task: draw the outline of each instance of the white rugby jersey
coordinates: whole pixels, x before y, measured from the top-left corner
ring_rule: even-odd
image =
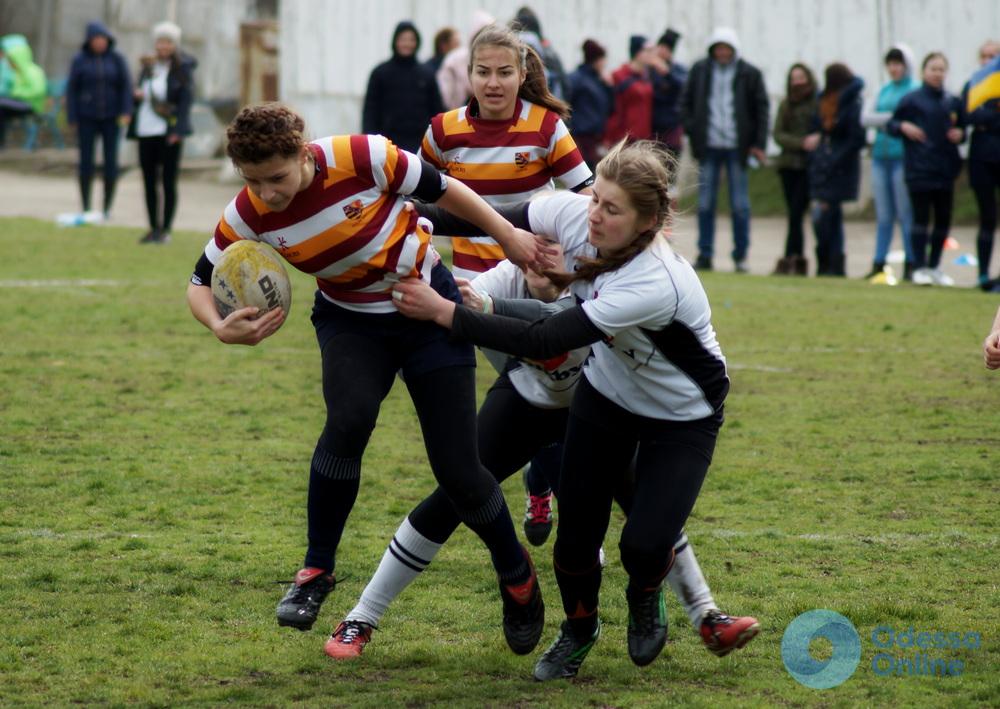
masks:
[[[659,237],[648,248],[618,270],[600,275],[594,282],[576,281],[570,289],[590,320],[608,337],[592,347],[594,355],[587,363],[584,372],[591,384],[604,396],[633,413],[651,418],[670,420],[697,420],[711,415],[721,409],[729,387],[726,363],[710,321],[711,312],[706,293],[690,264]],[[580,257],[596,257],[596,249],[588,243],[588,197],[565,191],[531,202],[528,213],[532,232],[556,239],[563,245],[567,269],[572,269]]]
[[[584,364],[590,353],[590,347],[583,347],[542,361],[516,357],[517,366],[508,371],[508,376],[515,389],[526,401],[534,406],[545,409],[567,408],[570,404],[575,386],[582,372]],[[480,294],[488,295],[495,299],[518,299],[531,298],[523,272],[510,261],[504,260],[494,268],[476,277],[471,284]]]

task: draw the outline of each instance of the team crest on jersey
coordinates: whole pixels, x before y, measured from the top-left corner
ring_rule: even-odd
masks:
[[[360,199],[355,199],[353,202],[343,207],[343,211],[348,218],[352,220],[357,220],[361,216],[363,209],[363,204]]]
[[[518,168],[523,168],[527,166],[530,160],[530,152],[518,152],[514,154],[514,159],[515,163]]]

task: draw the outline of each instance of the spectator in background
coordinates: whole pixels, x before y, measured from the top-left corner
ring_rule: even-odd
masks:
[[[137,88],[134,93],[136,104],[135,114],[129,128],[128,137],[138,140],[139,161],[143,176],[146,209],[150,230],[140,239],[140,243],[168,243],[177,202],[177,184],[183,147],[183,138],[191,133],[190,113],[194,92],[193,73],[198,63],[194,58],[180,51],[181,29],[173,23],[163,21],[154,27],[152,33],[155,45],[155,54],[143,57]],[[162,181],[162,209],[160,209],[160,185]]]
[[[95,137],[100,136],[103,154],[103,217],[108,220],[113,201],[118,173],[118,143],[121,125],[130,123],[133,106],[131,78],[125,57],[115,49],[116,39],[101,21],[93,21],[87,24],[84,44],[72,61],[66,87],[67,121],[72,126],[76,126],[79,151],[78,176],[83,212],[91,211],[91,183],[94,171],[94,157]]]
[[[951,221],[955,180],[962,167],[957,145],[964,140],[964,131],[960,126],[961,105],[958,98],[948,93],[944,87],[948,66],[946,57],[940,52],[932,52],[925,58],[921,68],[923,85],[902,98],[887,125],[890,135],[903,135],[905,178],[913,210],[912,244],[914,255],[913,283],[919,285],[952,286],[955,281],[940,269],[940,261]],[[929,232],[932,209],[934,213],[934,230]],[[928,257],[928,240],[930,244],[930,253]]]
[[[570,130],[576,143],[588,166],[593,170],[601,157],[601,143],[615,100],[612,83],[605,73],[606,61],[606,49],[595,40],[587,38],[582,47],[584,60],[568,78],[568,101],[573,111],[571,118]]]
[[[470,59],[468,47],[481,29],[495,22],[494,18],[483,10],[476,10],[473,14],[467,38],[468,44],[463,44],[450,51],[445,57],[436,76],[440,94],[446,111],[467,105],[472,95],[472,87],[469,79],[470,67]]]
[[[865,134],[861,121],[863,79],[855,76],[847,66],[841,63],[835,63],[826,67],[824,88],[818,99],[818,112],[813,126],[818,130],[809,137],[809,145],[816,144],[809,157],[809,174],[810,194],[815,203],[813,210],[813,223],[816,236],[817,275],[845,276],[845,244],[842,207],[843,202],[857,199],[860,181],[860,153],[865,144]]]
[[[416,56],[420,46],[420,35],[411,21],[402,21],[397,24],[392,37],[392,58],[376,67],[370,75],[363,108],[362,132],[366,134],[384,135],[399,147],[410,152],[418,151],[427,125],[432,117],[443,111],[443,105],[434,75],[423,65],[417,62]]]
[[[862,118],[862,126],[878,128],[872,152],[872,188],[877,218],[876,240],[872,268],[866,278],[875,278],[885,269],[887,257],[893,234],[894,222],[899,221],[905,255],[904,280],[911,280],[913,256],[911,240],[912,210],[904,178],[902,139],[887,134],[885,127],[902,97],[920,86],[919,81],[913,77],[914,61],[911,50],[904,44],[895,44],[885,55],[885,66],[891,80],[882,86],[872,107],[865,111]]]
[[[528,6],[523,6],[518,11],[511,24],[511,28],[522,33],[522,40],[535,48],[542,60],[550,92],[557,98],[561,100],[567,100],[566,74],[559,55],[543,35],[537,15]],[[531,33],[537,37],[537,46],[530,36]]]
[[[630,61],[622,65],[611,74],[615,95],[615,109],[607,125],[606,142],[615,143],[626,137],[631,141],[651,139],[652,135],[653,86],[650,77],[650,65],[653,53],[653,46],[643,35],[631,35],[629,42],[629,51]]]
[[[779,105],[773,129],[774,141],[782,148],[776,164],[781,182],[788,215],[788,222],[784,256],[779,258],[774,271],[774,275],[799,275],[804,276],[808,274],[808,262],[804,255],[804,243],[803,220],[809,205],[808,155],[819,144],[818,136],[809,137],[817,109],[817,84],[812,71],[803,63],[796,63],[790,68],[787,78],[787,94]]]
[[[732,255],[737,273],[745,272],[750,235],[750,207],[746,168],[751,157],[756,164],[766,163],[765,151],[769,124],[769,102],[763,77],[760,71],[739,56],[739,40],[734,30],[722,26],[714,31],[708,42],[708,56],[695,63],[691,70],[682,95],[682,122],[695,158],[700,164],[698,206],[699,254],[694,268],[705,270],[713,269],[716,201],[720,170],[725,167],[727,173],[734,240]]]
[[[31,48],[23,35],[12,34],[4,36],[0,41],[3,57],[2,63],[4,67],[0,76],[0,149],[4,148],[7,119],[12,118],[23,117],[41,113],[44,109],[47,85],[44,70],[34,62]]]
[[[681,35],[669,27],[659,39],[655,48],[652,77],[653,85],[653,105],[652,128],[654,139],[666,148],[675,159],[679,159],[683,142],[683,127],[681,121],[680,102],[688,72],[687,66],[673,61],[674,48]],[[676,171],[672,171],[672,180],[676,180]]]
[[[434,41],[434,54],[430,59],[425,62],[425,66],[435,75],[440,68],[446,55],[452,50],[461,45],[461,41],[458,31],[452,27],[444,27],[435,34]]]
[[[979,276],[979,287],[986,291],[1000,292],[1000,279],[990,280],[989,270],[997,221],[998,195],[1000,191],[1000,92],[986,89],[990,82],[995,86],[1000,80],[1000,43],[988,40],[979,50],[981,69],[977,71],[963,89],[962,108],[964,112],[963,123],[972,130],[968,155],[969,181],[976,197],[979,215],[979,230],[977,236],[977,249]]]

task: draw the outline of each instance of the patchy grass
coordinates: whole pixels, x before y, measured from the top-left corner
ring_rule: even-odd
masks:
[[[136,246],[133,231],[108,228],[59,229],[31,220],[0,220],[0,293],[7,307],[0,323],[0,624],[0,704],[5,705],[473,706],[532,706],[991,705],[1000,696],[996,509],[998,429],[994,417],[999,381],[982,367],[979,347],[997,303],[975,291],[873,288],[858,282],[706,274],[716,327],[730,364],[733,388],[715,462],[687,529],[718,602],[732,613],[757,615],[764,631],[749,647],[721,660],[706,652],[674,599],[670,599],[671,642],[658,662],[640,670],[627,661],[623,575],[614,542],[622,520],[612,526],[603,596],[604,634],[575,682],[539,685],[529,678],[535,655],[515,658],[503,643],[496,590],[484,549],[463,529],[389,612],[364,657],[356,663],[330,663],[320,649],[328,631],[354,603],[399,521],[432,487],[412,407],[400,385],[389,395],[366,457],[361,493],[342,542],[338,572],[345,577],[310,634],[277,628],[273,608],[303,555],[308,461],[323,418],[317,350],[309,321],[310,280],[295,273],[292,315],[280,333],[257,348],[224,347],[190,317],[182,293],[204,237],[180,233],[168,247]],[[779,651],[783,630],[798,613],[825,607],[850,617],[862,638],[862,659],[852,679],[821,692],[798,685],[784,669]],[[927,655],[966,662],[960,677],[876,676],[871,632],[883,624],[902,630],[981,632],[981,648],[929,650]],[[543,643],[551,642],[561,615],[547,548],[535,552],[550,608]],[[516,517],[524,504],[517,481],[505,489]],[[914,649],[892,648],[891,656],[913,658]],[[492,378],[482,367],[481,392]]]

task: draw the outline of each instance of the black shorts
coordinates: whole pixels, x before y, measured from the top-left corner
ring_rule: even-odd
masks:
[[[474,347],[470,343],[449,341],[449,331],[432,322],[414,320],[397,313],[362,313],[343,308],[331,302],[317,290],[311,319],[315,328],[321,352],[330,340],[341,334],[350,333],[364,336],[378,343],[393,355],[397,369],[402,370],[404,377],[415,377],[441,368],[462,366],[473,367],[476,362]],[[430,286],[444,297],[456,303],[462,303],[461,295],[450,272],[441,262],[432,268]]]

